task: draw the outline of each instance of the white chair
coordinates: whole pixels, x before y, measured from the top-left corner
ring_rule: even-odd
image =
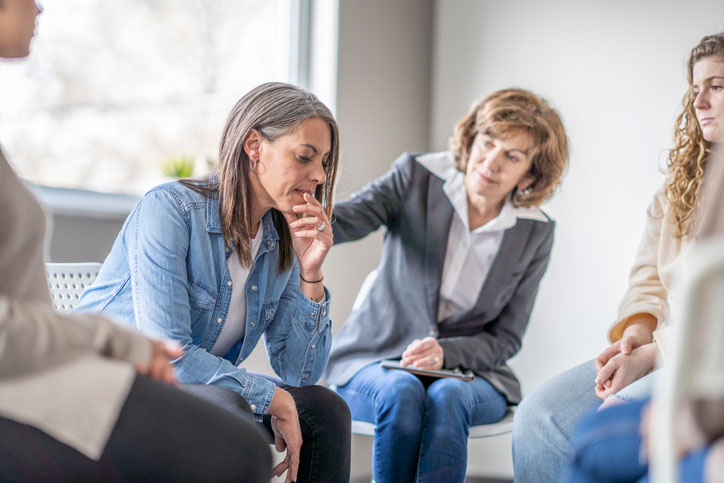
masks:
[[[468,439],[486,438],[506,434],[512,432],[514,414],[516,406],[509,406],[502,420],[496,423],[483,425],[471,426]],[[351,430],[353,434],[369,436],[374,436],[376,427],[374,423],[364,422],[365,421],[352,420]]]
[[[86,263],[46,263],[46,275],[54,307],[58,312],[65,313],[71,311],[76,305],[83,291],[93,283],[97,277],[102,264],[94,262]]]

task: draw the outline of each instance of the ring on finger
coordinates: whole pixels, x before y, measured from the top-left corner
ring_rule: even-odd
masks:
[[[317,226],[316,230],[321,232],[325,230],[326,228],[326,222],[322,222],[319,226]]]
[[[437,365],[438,365],[440,361],[438,356],[434,356],[434,364]]]

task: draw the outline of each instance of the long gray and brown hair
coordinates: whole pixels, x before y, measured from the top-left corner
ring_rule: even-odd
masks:
[[[220,143],[218,169],[203,179],[185,179],[182,183],[197,192],[217,194],[219,201],[219,215],[226,248],[230,250],[233,243],[242,266],[251,267],[253,262],[251,254],[251,208],[250,161],[243,147],[245,141],[253,129],[257,130],[263,138],[270,142],[293,131],[302,122],[311,118],[319,118],[326,122],[330,128],[331,148],[325,169],[326,181],[317,187],[314,196],[323,206],[327,215],[331,220],[333,204],[333,194],[339,163],[339,133],[338,126],[330,110],[313,94],[299,87],[284,83],[270,82],[254,88],[238,101],[228,116]],[[275,226],[280,238],[280,256],[278,268],[280,272],[290,269],[293,264],[293,255],[291,235],[286,221],[281,213],[273,209],[272,213]]]

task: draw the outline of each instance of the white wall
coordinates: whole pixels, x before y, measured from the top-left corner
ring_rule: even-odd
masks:
[[[724,2],[714,0],[681,2],[648,1],[510,1],[436,0],[435,15],[431,148],[443,148],[452,126],[473,101],[497,89],[513,86],[528,88],[544,97],[562,114],[571,146],[570,166],[560,191],[544,208],[557,222],[556,238],[549,268],[543,281],[523,348],[513,362],[527,392],[562,370],[597,355],[606,344],[605,335],[627,283],[627,277],[643,227],[646,205],[664,178],[660,168],[664,166],[667,148],[671,145],[673,126],[685,88],[685,62],[689,51],[703,35],[724,30]]]

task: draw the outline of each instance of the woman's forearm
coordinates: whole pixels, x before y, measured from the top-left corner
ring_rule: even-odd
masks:
[[[623,333],[622,338],[627,337],[633,337],[638,342],[637,346],[649,343],[653,340],[653,333],[656,329],[658,323],[657,319],[653,315],[646,313],[639,313],[630,317],[626,323]]]
[[[318,303],[324,299],[323,275],[321,269],[308,273],[303,273],[300,269],[300,289],[305,296],[311,300]]]

